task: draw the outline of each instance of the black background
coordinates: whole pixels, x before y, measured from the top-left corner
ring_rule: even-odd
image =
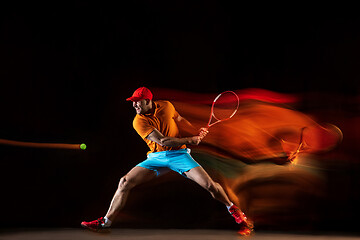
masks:
[[[0,146],[1,170],[1,225],[7,227],[78,226],[83,219],[91,220],[104,215],[120,177],[138,162],[144,159],[147,148],[131,127],[134,112],[130,103],[125,101],[137,87],[144,85],[150,88],[165,88],[202,93],[214,93],[230,89],[261,88],[284,93],[301,94],[307,98],[301,107],[303,111],[315,111],[319,108],[341,110],[342,114],[339,119],[359,116],[359,107],[360,20],[353,6],[318,6],[302,3],[287,5],[235,4],[225,1],[125,1],[115,4],[74,1],[70,4],[52,3],[15,2],[1,8],[0,69],[0,138],[23,141],[78,143],[85,142],[88,146],[87,151],[36,149]],[[153,222],[139,226],[172,227],[215,227],[201,223],[201,213],[210,206],[223,211],[223,206],[217,205],[193,183],[184,183],[180,177],[174,176],[166,183],[154,184],[151,196],[136,192],[146,202],[158,202],[154,206],[145,204],[150,218],[153,213],[162,214],[167,222]],[[359,196],[357,188],[350,188],[353,193],[348,200],[353,203]],[[166,212],[170,209],[178,209],[179,215],[176,221]],[[130,203],[128,207],[129,212],[138,206]],[[355,231],[357,223],[346,228]],[[356,170],[351,176],[358,180]],[[193,206],[200,203],[199,209]],[[350,213],[344,217],[352,218]]]

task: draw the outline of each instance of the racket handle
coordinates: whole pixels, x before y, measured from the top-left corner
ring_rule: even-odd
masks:
[[[201,140],[209,133],[208,128],[201,128],[200,131],[199,135],[201,139]]]

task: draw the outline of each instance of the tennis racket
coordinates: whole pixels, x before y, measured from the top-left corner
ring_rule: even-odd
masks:
[[[208,133],[208,129],[218,123],[231,119],[236,113],[238,109],[239,105],[239,98],[237,94],[235,92],[231,91],[226,91],[221,93],[214,99],[212,104],[210,117],[208,122],[207,127],[203,128],[200,129],[199,138],[200,142]]]
[[[225,91],[221,93],[214,99],[214,100],[212,104],[210,117],[207,125],[207,129],[213,126],[218,123],[231,119],[235,114],[237,111],[239,107],[239,98],[237,94],[235,92],[231,91]]]
[[[304,127],[301,129],[300,138],[299,144],[296,150],[290,153],[290,155],[288,157],[288,161],[291,163],[295,162],[295,160],[299,154],[302,149],[303,151],[306,147],[305,148],[305,143],[303,139],[303,135],[304,131],[306,128],[307,127]]]

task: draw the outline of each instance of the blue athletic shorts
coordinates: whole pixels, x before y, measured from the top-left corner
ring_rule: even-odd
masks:
[[[147,159],[136,166],[138,166],[146,168],[155,171],[159,175],[165,167],[177,172],[185,177],[184,173],[192,169],[193,168],[201,166],[191,157],[190,153],[190,149],[181,149],[179,150],[175,150],[156,152],[148,154]]]

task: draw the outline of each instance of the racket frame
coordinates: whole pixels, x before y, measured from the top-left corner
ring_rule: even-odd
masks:
[[[207,128],[209,128],[214,125],[221,122],[228,120],[233,117],[236,113],[239,107],[240,102],[239,99],[238,95],[235,92],[231,91],[225,91],[221,93],[214,99],[214,100],[212,104],[210,117],[207,126]],[[234,111],[228,118],[220,119],[217,118],[214,113],[214,107],[216,102],[221,96],[222,95],[226,93],[231,93],[236,96],[237,101],[237,105],[235,110]],[[212,118],[216,119],[216,122],[211,123]]]

